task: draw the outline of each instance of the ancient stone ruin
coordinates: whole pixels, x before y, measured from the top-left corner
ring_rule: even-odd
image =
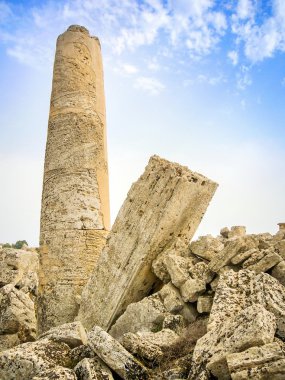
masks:
[[[114,380],[119,379],[136,380],[231,380],[285,380],[285,223],[279,223],[279,231],[274,235],[267,233],[247,234],[244,226],[224,227],[218,236],[207,235],[191,241],[196,230],[217,188],[216,183],[188,168],[155,156],[151,157],[143,174],[132,186],[109,233],[109,204],[104,95],[102,65],[99,41],[83,27],[71,26],[58,40],[55,60],[43,188],[40,248],[19,250],[0,247],[0,380]]]

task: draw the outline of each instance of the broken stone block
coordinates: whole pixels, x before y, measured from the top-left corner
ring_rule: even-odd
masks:
[[[216,253],[220,251],[224,248],[224,243],[223,245],[222,241],[217,238],[215,238],[210,235],[205,235],[207,236],[202,236],[198,238],[198,240],[191,242],[190,246],[190,250],[192,253],[209,261],[214,257]]]
[[[235,265],[239,264],[250,258],[253,254],[255,254],[259,252],[256,248],[252,248],[250,249],[245,251],[238,254],[231,259],[231,263]]]
[[[185,304],[178,290],[175,286],[170,283],[169,283],[165,285],[164,285],[160,291],[158,293],[162,300],[165,308],[168,312],[176,314],[182,310]]]
[[[167,328],[155,333],[149,332],[140,332],[136,334],[126,334],[123,339],[123,344],[126,349],[132,353],[137,354],[142,358],[152,361],[158,362],[162,358],[163,354],[171,345],[176,343],[179,339],[179,335],[172,330]]]
[[[88,283],[83,292],[78,318],[88,330],[95,324],[104,328],[109,329],[115,321],[125,310],[129,304],[140,300],[147,295],[157,280],[151,270],[152,261],[161,253],[172,246],[175,242],[180,241],[182,246],[187,247],[218,185],[199,174],[194,173],[185,167],[162,159],[157,156],[152,156],[144,173],[137,182],[133,184],[113,226],[95,269]],[[106,305],[105,299],[109,299]]]
[[[189,277],[188,264],[187,259],[183,258],[185,257],[180,257],[176,255],[167,255],[164,260],[165,266],[170,276],[172,284],[178,288],[179,288],[186,282]]]
[[[161,290],[157,293],[160,297],[167,312],[176,314],[179,313],[183,318],[186,322],[191,323],[196,319],[198,314],[196,308],[192,305],[184,302],[177,288],[170,283],[164,285]],[[164,319],[168,316],[165,314]],[[151,331],[154,329],[150,329],[147,331]]]
[[[227,355],[227,362],[229,370],[231,374],[231,379],[236,380],[245,380],[249,379],[256,380],[277,379],[276,380],[285,378],[285,358],[284,351],[278,343],[274,342],[258,347],[253,347],[239,353],[235,353]]]
[[[181,295],[184,302],[195,302],[201,294],[205,292],[206,288],[206,285],[204,281],[197,279],[193,279],[189,278],[180,288]]]
[[[103,361],[97,357],[95,358],[85,358],[77,364],[74,370],[76,374],[78,380],[112,380],[114,379],[112,373],[109,368],[105,365]]]
[[[12,248],[4,248],[0,253],[0,287],[11,284],[22,290],[25,294],[29,292],[34,295],[36,294],[38,283],[38,279],[37,275],[39,264],[38,256],[36,252],[32,251],[21,250]]]
[[[36,376],[40,376],[54,367],[60,366],[61,367],[70,367],[70,349],[66,344],[47,340],[41,340],[41,341],[25,343],[1,353],[0,358],[0,378],[7,380],[16,380],[31,379]]]
[[[239,239],[235,239],[237,240],[230,241],[226,244],[224,248],[216,254],[209,264],[209,269],[212,271],[217,273],[220,269],[230,263],[233,257],[237,255],[245,246],[243,240]]]
[[[272,276],[278,280],[284,287],[285,285],[285,262],[284,260],[274,266],[271,272],[271,276]]]
[[[57,366],[50,370],[48,370],[44,372],[39,375],[32,378],[32,380],[78,380],[74,371],[70,369]]]
[[[142,358],[151,361],[158,361],[162,358],[163,354],[163,352],[161,348],[157,345],[146,340],[145,340],[137,334],[130,333],[126,333],[128,334],[125,334],[122,341],[122,345],[130,352],[137,355]]]
[[[36,319],[34,307],[34,304],[28,295],[17,289],[12,285],[7,285],[0,289],[0,334],[17,334],[20,343],[36,340]]]
[[[206,376],[210,372],[215,376],[222,380],[230,379],[230,375],[227,367],[226,356],[230,353],[242,351],[250,347],[267,344],[273,341],[276,328],[276,324],[274,315],[266,310],[262,305],[257,304],[249,307],[243,310],[234,317],[230,317],[221,324],[209,330],[206,335],[199,339],[194,350],[190,375],[188,380],[195,380],[204,374]]]
[[[69,347],[74,348],[78,346],[87,344],[87,335],[85,330],[81,323],[82,322],[71,322],[51,329],[41,335],[38,339],[51,339],[60,342],[66,343]]]
[[[201,296],[198,298],[197,305],[197,309],[198,313],[210,313],[213,302],[213,297],[211,296]]]
[[[265,272],[270,269],[277,264],[282,261],[282,257],[280,256],[275,252],[270,250],[267,250],[260,253],[264,256],[258,258],[254,257],[256,255],[253,255],[247,260],[243,263],[243,268],[254,271],[257,273]],[[255,258],[257,262],[252,262]]]
[[[255,303],[263,305],[265,309],[271,312],[275,315],[277,324],[277,331],[280,336],[285,337],[285,306],[284,302],[285,296],[285,288],[273,277],[266,273],[255,274],[255,272],[247,270],[241,270],[237,272],[227,271],[221,275],[216,291],[214,301],[209,319],[208,330],[209,330],[225,323],[227,319],[237,314],[244,309]]]
[[[237,238],[242,237],[246,235],[246,227],[244,226],[232,226],[229,232],[228,233],[228,239]]]
[[[135,333],[139,331],[150,331],[155,330],[162,325],[163,320],[167,311],[159,295],[157,293],[149,297],[144,298],[142,301],[135,303],[129,305],[124,313],[116,322],[111,328],[110,333],[115,339],[120,340],[123,335],[129,332]]]
[[[96,325],[90,332],[88,336],[88,343],[94,351],[101,359],[105,363],[113,370],[123,379],[145,380],[149,378],[148,370],[124,348],[124,347],[101,328]]]
[[[229,231],[230,231],[228,227],[225,227],[220,230],[220,234],[223,238],[227,239],[228,237]]]
[[[0,351],[3,351],[14,347],[20,344],[21,343],[17,333],[13,334],[10,334],[0,335]]]
[[[282,241],[278,241],[275,245],[274,248],[277,253],[285,260],[285,240],[280,240]]]
[[[81,361],[85,358],[92,358],[97,357],[97,356],[87,343],[86,345],[81,345],[76,347],[71,350],[70,355],[70,356],[73,368],[74,367]]]

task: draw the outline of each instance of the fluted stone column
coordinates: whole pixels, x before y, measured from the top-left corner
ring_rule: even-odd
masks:
[[[40,283],[37,309],[39,333],[50,328],[73,320],[77,313],[81,292],[93,268],[105,242],[106,235],[109,228],[109,201],[105,111],[105,104],[101,52],[99,39],[90,36],[86,28],[74,25],[69,27],[67,31],[58,37],[55,58],[45,161],[42,201],[40,242]]]

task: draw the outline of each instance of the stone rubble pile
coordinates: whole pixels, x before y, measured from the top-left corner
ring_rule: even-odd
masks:
[[[285,225],[281,223],[278,233],[246,234],[246,227],[236,226],[222,229],[219,236],[204,235],[195,241],[190,241],[218,185],[206,178],[185,168],[154,156],[141,177],[132,187],[120,211],[94,270],[82,294],[80,309],[75,321],[56,326],[36,337],[36,322],[34,305],[37,295],[37,256],[34,252],[3,249],[0,253],[1,266],[0,273],[0,340],[0,380],[46,380],[50,379],[75,380],[114,380],[118,379],[189,380],[246,380],[285,379]]]
[[[2,248],[0,250],[0,351],[4,350],[22,343],[32,341],[36,339],[37,324],[36,319],[34,302],[37,296],[38,282],[38,256],[36,251],[28,248],[24,249]]]

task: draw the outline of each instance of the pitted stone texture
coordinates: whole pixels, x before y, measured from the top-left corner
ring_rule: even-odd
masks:
[[[149,331],[156,330],[162,323],[167,311],[158,293],[146,298],[139,302],[130,304],[120,318],[115,323],[110,330],[110,334],[116,339],[120,340],[123,335],[129,332],[134,333],[141,331]],[[173,306],[174,308],[177,306]]]
[[[38,339],[49,339],[60,342],[66,343],[69,347],[74,348],[78,346],[87,344],[87,336],[86,332],[84,328],[80,322],[73,322],[71,323],[63,324],[63,325],[53,328],[41,335]]]
[[[285,286],[285,261],[283,260],[272,269],[271,275],[275,278],[284,286]]]
[[[131,333],[124,335],[122,343],[126,349],[134,354],[138,354],[142,358],[152,361],[159,361],[164,353],[171,345],[176,343],[179,339],[179,335],[172,330],[166,328],[160,331],[155,333],[151,332],[140,332],[136,334]]]
[[[113,376],[112,373],[108,367],[98,358],[85,358],[77,364],[74,370],[77,376],[77,380],[113,380]]]
[[[198,240],[191,242],[190,247],[190,249],[192,253],[209,261],[214,257],[216,253],[220,251],[224,248],[224,244],[223,243],[220,239],[212,237],[211,235],[207,235],[205,236],[200,236]]]
[[[148,294],[157,279],[151,271],[152,261],[160,254],[180,240],[182,246],[187,247],[216,189],[217,185],[200,174],[194,173],[185,167],[162,159],[157,156],[153,156],[140,179],[133,184],[112,228],[105,247],[90,280],[83,292],[79,318],[88,330],[95,324],[108,329],[123,312],[130,303],[139,301]],[[109,299],[106,305],[105,299]]]
[[[105,117],[105,105],[101,53],[99,40],[91,37],[85,28],[72,26],[58,38],[55,58],[45,162],[42,200],[40,250],[40,285],[38,303],[38,323],[40,333],[58,325],[73,321],[78,311],[78,303],[83,287],[87,281],[105,242],[106,231],[109,227],[109,201]]]
[[[28,295],[17,289],[12,285],[7,285],[0,289],[0,335],[13,334],[17,334],[18,339],[17,339],[8,335],[6,339],[3,338],[1,343],[2,349],[10,348],[12,341],[19,343],[27,342],[35,340],[36,336],[36,320],[34,304]],[[7,347],[4,346],[6,341]]]
[[[57,366],[50,370],[44,371],[41,375],[33,377],[32,380],[78,380],[74,371],[70,369]]]
[[[279,343],[275,342],[258,347],[253,347],[240,353],[235,353],[227,355],[227,362],[231,377],[232,380],[245,380],[249,379],[256,380],[265,380],[269,379],[276,380],[281,380],[285,378],[285,356],[284,349]]]
[[[64,323],[73,321],[78,312],[82,290],[88,279],[96,263],[106,241],[107,231],[101,230],[70,230],[68,231],[58,231],[46,233],[41,233],[43,238],[50,243],[41,247],[39,279],[40,281],[39,293],[37,302],[38,306],[39,333],[46,331],[55,326],[59,326]]]
[[[197,305],[197,309],[198,313],[210,313],[212,307],[213,301],[213,297],[211,296],[201,296],[198,298]]]
[[[236,238],[240,237],[245,236],[246,232],[246,227],[244,226],[232,226],[228,233],[228,234],[227,238],[232,239],[232,238]]]
[[[9,350],[2,352],[0,356],[0,378],[7,380],[14,380],[33,379],[34,377],[43,375],[47,372],[54,369],[58,366],[65,367],[70,367],[70,360],[69,356],[70,352],[70,348],[66,344],[47,340],[41,340],[41,341],[29,343],[25,343]]]
[[[282,261],[282,257],[280,256],[275,252],[271,249],[267,249],[251,255],[251,257],[246,260],[243,264],[243,268],[255,271],[257,273],[265,272],[267,271],[277,264]]]
[[[210,372],[221,380],[225,380],[230,379],[230,374],[227,367],[226,357],[229,353],[240,352],[250,347],[262,345],[273,342],[276,326],[275,318],[273,314],[267,311],[263,306],[257,304],[249,307],[243,310],[237,315],[227,319],[223,324],[220,324],[208,331],[208,333],[198,340],[194,350],[189,380],[195,380],[203,376],[207,379]]]
[[[96,325],[90,332],[88,336],[88,343],[94,351],[101,359],[105,363],[123,379],[128,380],[145,380],[149,378],[148,370],[136,359],[118,342],[114,339],[106,332]]]
[[[210,262],[209,265],[209,269],[212,271],[217,273],[223,267],[230,263],[234,256],[235,256],[240,253],[240,252],[246,248],[245,243],[242,238],[238,238],[231,241],[229,241],[222,250],[217,253]]]
[[[37,273],[39,264],[37,252],[20,249],[22,250],[11,248],[5,248],[2,250],[0,250],[0,287],[10,284],[12,284],[26,293],[30,293],[31,295],[35,295],[37,291],[38,281]]]
[[[285,337],[285,288],[274,278],[268,274],[264,273],[256,274],[255,272],[247,270],[241,270],[238,272],[228,271],[222,274],[219,281],[214,298],[214,302],[212,307],[208,325],[208,330],[214,329],[218,326],[224,324],[227,320],[246,308],[254,304],[259,304],[263,305],[265,309],[271,312],[275,315],[277,323],[277,331],[280,336]]]

